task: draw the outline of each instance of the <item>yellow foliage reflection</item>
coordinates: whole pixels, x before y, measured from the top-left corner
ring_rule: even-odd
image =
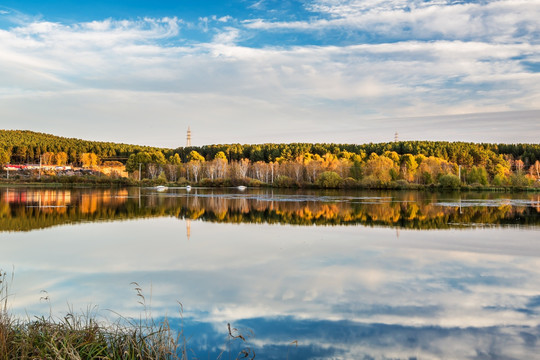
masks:
[[[321,196],[317,193],[308,194],[298,193],[287,194],[261,191],[255,194],[231,194],[224,192],[201,191],[190,194],[184,192],[159,194],[136,188],[124,189],[52,189],[7,188],[0,190],[0,231],[27,231],[56,225],[88,221],[112,221],[144,217],[170,216],[176,218],[228,223],[259,223],[305,225],[350,225],[385,226],[415,229],[439,229],[486,225],[515,225],[540,226],[540,194],[522,194],[516,195],[483,193],[445,194],[414,192],[378,192],[346,194],[338,193],[334,196]]]

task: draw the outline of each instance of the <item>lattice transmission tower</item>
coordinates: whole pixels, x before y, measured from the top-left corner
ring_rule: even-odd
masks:
[[[191,147],[191,131],[189,126],[188,125],[187,134],[186,143],[186,147]]]

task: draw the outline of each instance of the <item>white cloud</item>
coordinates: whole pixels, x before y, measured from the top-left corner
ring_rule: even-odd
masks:
[[[214,16],[214,20],[218,20],[217,21],[225,23],[233,20],[233,18],[231,16],[227,15],[225,16],[223,16],[218,18]]]
[[[229,26],[219,19],[200,19],[207,26],[222,26],[207,29],[211,39],[207,42],[188,41],[182,37],[185,22],[176,18],[146,19],[134,21],[108,19],[70,25],[41,21],[35,21],[0,32],[0,100],[5,128],[35,127],[36,108],[40,117],[53,133],[70,121],[70,136],[81,137],[75,132],[78,127],[90,134],[83,119],[116,119],[119,124],[129,121],[144,123],[144,116],[159,113],[165,124],[180,118],[185,119],[172,126],[182,133],[189,123],[212,124],[220,136],[208,136],[208,142],[315,141],[331,141],[323,137],[332,132],[341,138],[343,129],[363,127],[386,118],[418,117],[482,112],[534,110],[538,108],[540,93],[539,73],[531,73],[522,62],[524,58],[536,59],[540,53],[540,46],[534,42],[500,42],[460,40],[419,41],[409,40],[388,43],[339,46],[268,46],[256,48],[239,45],[254,31],[240,25]],[[348,2],[350,9],[337,9],[340,15],[323,21],[342,21],[344,14],[376,10],[353,8],[361,3]],[[274,128],[262,133],[256,129],[263,124],[273,124]],[[137,140],[120,139],[125,142],[139,142],[149,132],[140,132]],[[182,145],[172,138],[162,145],[173,147]],[[439,129],[427,127],[425,136],[432,137]],[[376,2],[385,9],[394,6],[396,2]],[[72,102],[68,104],[61,102],[67,96]],[[436,5],[421,8],[440,10]],[[520,139],[511,137],[507,141],[516,142]],[[86,110],[84,114],[78,113],[77,108]],[[97,104],[110,104],[106,109]],[[327,119],[339,119],[338,124]],[[291,138],[281,138],[286,132]]]
[[[320,15],[309,20],[288,22],[284,21],[269,21],[262,19],[249,20],[245,24],[247,28],[268,30],[283,29],[306,31],[319,31],[332,28],[337,29],[343,28],[368,32],[386,38],[411,38],[422,39],[441,38],[450,40],[457,39],[491,40],[501,42],[528,41],[540,31],[540,25],[537,20],[540,16],[540,8],[537,0],[525,0],[519,1],[509,0],[481,3],[456,3],[448,1],[431,2],[419,1],[381,1],[347,0],[343,1],[321,0],[309,5],[308,9]]]
[[[213,37],[213,42],[219,44],[233,44],[238,40],[240,32],[238,29],[231,27],[226,27],[225,29]]]

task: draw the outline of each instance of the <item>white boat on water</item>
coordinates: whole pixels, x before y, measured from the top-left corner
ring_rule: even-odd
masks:
[[[155,189],[156,190],[160,192],[166,191],[168,188],[166,186],[158,185],[160,186],[156,186]]]
[[[241,186],[237,186],[237,189],[241,191],[246,190],[247,187],[246,186],[240,185]]]
[[[189,185],[186,186],[186,191],[191,191],[191,186]]]

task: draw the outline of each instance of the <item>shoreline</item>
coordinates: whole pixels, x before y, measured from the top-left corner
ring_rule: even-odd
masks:
[[[226,179],[226,181],[213,182],[208,179],[204,179],[198,183],[188,182],[164,182],[159,179],[153,180],[145,179],[140,181],[127,178],[120,178],[114,179],[106,177],[75,177],[63,178],[57,177],[57,179],[62,179],[66,181],[50,181],[53,179],[47,179],[39,181],[33,180],[29,181],[25,180],[8,181],[0,179],[0,188],[12,186],[64,188],[123,187],[153,187],[157,186],[176,187],[189,185],[193,188],[234,188],[238,186],[245,186],[253,189],[262,188],[310,190],[372,190],[421,191],[438,192],[459,191],[468,192],[472,191],[485,192],[540,192],[540,182],[535,186],[519,187],[510,185],[504,186],[498,186],[475,184],[465,184],[450,187],[439,184],[424,184],[406,183],[402,181],[393,181],[387,184],[374,184],[364,185],[360,181],[343,183],[337,186],[322,186],[318,184],[306,183],[299,184],[297,183],[284,185],[263,183],[252,179]]]

